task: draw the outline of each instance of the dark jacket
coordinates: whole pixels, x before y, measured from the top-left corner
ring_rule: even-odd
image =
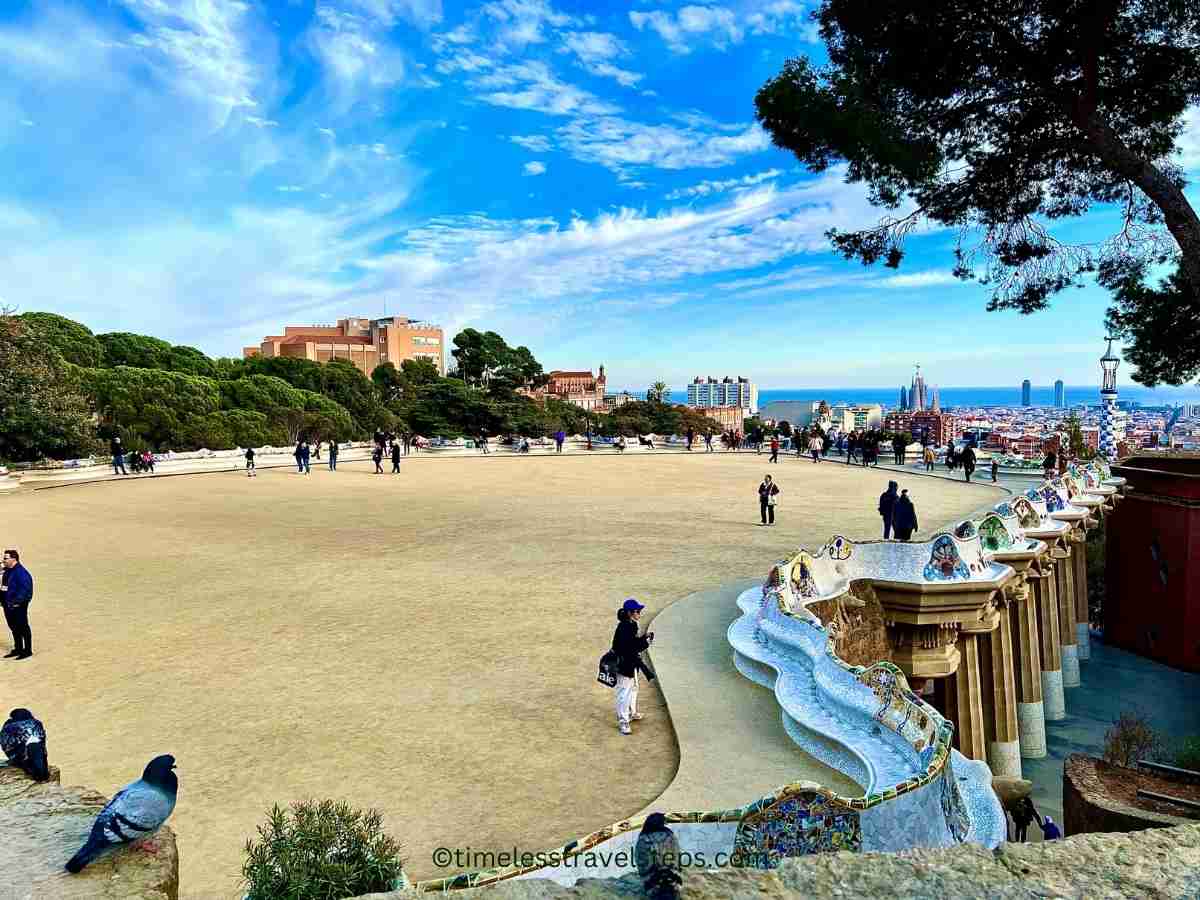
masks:
[[[619,621],[613,636],[612,650],[619,655],[618,674],[627,677],[633,677],[636,671],[640,669],[651,679],[654,675],[641,659],[640,654],[649,647],[648,639],[639,635],[637,623],[626,618]]]
[[[114,440],[110,442],[110,451],[113,456],[123,455],[125,451],[123,444]]]
[[[3,593],[4,607],[13,608],[29,604],[33,595],[33,580],[31,575],[23,565],[19,563],[14,568],[3,570],[2,583],[8,588]]]
[[[399,443],[393,443],[392,447],[391,458],[394,463],[398,463],[401,458],[401,448]]]
[[[331,458],[336,458],[339,450],[338,445],[336,441],[330,441],[328,451],[328,456]]]
[[[961,462],[964,467],[972,470],[976,468],[976,457],[972,448],[968,445],[964,450],[960,457]]]
[[[913,531],[919,528],[914,505],[906,494],[897,499],[893,514],[893,525],[899,531]]]
[[[878,509],[879,514],[887,521],[892,521],[894,514],[896,505],[899,499],[898,490],[898,485],[894,482],[889,482],[889,486],[887,491],[880,495]]]
[[[764,480],[758,487],[758,492],[761,503],[767,503],[769,498],[780,493],[780,489],[776,483],[772,482],[768,488],[767,484]]]

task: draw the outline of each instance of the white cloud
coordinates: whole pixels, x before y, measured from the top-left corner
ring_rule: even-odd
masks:
[[[741,132],[734,134],[715,134],[694,128],[682,129],[667,125],[647,125],[613,117],[601,117],[592,119],[576,119],[559,129],[560,143],[578,159],[596,163],[617,171],[632,166],[649,166],[666,169],[727,166],[743,155],[759,152],[768,148],[770,143],[766,133],[756,124],[744,126]]]
[[[564,45],[560,51],[573,54],[581,67],[595,75],[614,79],[623,86],[632,87],[645,77],[642,74],[623,69],[615,65],[612,61],[620,57],[629,55],[629,49],[617,38],[611,34],[595,32],[572,32],[564,36]]]
[[[277,191],[285,193],[295,193],[302,192],[305,190],[302,186],[292,185],[283,185],[278,187],[277,186]]]
[[[336,134],[334,130],[330,128],[324,127],[318,127],[318,132],[328,137],[336,139]]]
[[[547,0],[496,0],[481,7],[484,14],[500,23],[497,39],[503,48],[508,50],[521,49],[527,45],[541,43],[547,40],[543,30],[548,26],[558,28],[572,24],[574,20],[569,16],[555,10]]]
[[[579,115],[602,116],[618,112],[619,108],[599,98],[587,91],[564,82],[557,78],[546,63],[535,60],[497,67],[493,72],[473,79],[468,84],[482,91],[477,98],[492,105],[512,108],[536,110],[555,115]],[[514,88],[514,90],[494,91],[499,87]]]
[[[528,176],[535,176],[543,174],[548,170],[544,163],[535,160],[525,163],[523,167],[523,175]]]
[[[759,8],[749,12],[743,18],[749,33],[756,35],[779,35],[797,36],[809,43],[818,43],[820,39],[818,26],[810,17],[804,4],[795,0],[771,0]]]
[[[34,127],[36,123],[32,120],[28,119],[22,119],[21,122],[22,125],[28,127]]]
[[[362,13],[348,12],[320,2],[316,9],[313,23],[307,34],[307,44],[332,78],[332,83],[327,87],[334,112],[344,112],[372,91],[389,88],[404,81],[407,71],[407,61],[403,50],[385,40],[389,19],[376,17],[369,11]]]
[[[665,41],[672,52],[679,54],[689,53],[695,45],[702,43],[710,44],[720,49],[742,42],[745,28],[738,24],[736,15],[732,10],[717,6],[688,5],[682,7],[674,14],[667,11],[657,10],[649,12],[629,11],[629,20],[640,31],[646,29],[656,32]]]
[[[929,271],[901,274],[871,281],[870,286],[878,288],[891,289],[914,289],[955,284],[960,285],[965,283],[955,277],[952,272],[944,270],[930,270]]]
[[[280,125],[278,121],[251,115],[246,115],[245,120],[250,124],[260,128],[273,127]]]
[[[706,180],[690,187],[678,189],[666,195],[666,200],[674,200],[689,197],[701,197],[730,190],[754,186],[776,178],[782,174],[781,170],[771,169],[766,171],[737,178],[721,180]]]
[[[550,151],[551,145],[549,138],[543,135],[514,135],[509,137],[511,141],[529,151],[537,153],[545,153]]]
[[[1200,106],[1192,106],[1185,112],[1183,121],[1184,129],[1176,141],[1178,151],[1175,160],[1186,172],[1200,172]]]

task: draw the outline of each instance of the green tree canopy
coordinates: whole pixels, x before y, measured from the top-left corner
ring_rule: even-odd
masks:
[[[1170,163],[1186,108],[1200,101],[1200,5],[1192,0],[1035,0],[946,0],[930,4],[884,0],[823,0],[815,16],[830,62],[820,69],[804,58],[792,60],[756,94],[757,117],[779,147],[790,150],[814,173],[845,160],[848,180],[867,184],[872,202],[891,211],[873,227],[853,232],[829,232],[834,245],[845,257],[899,267],[908,236],[925,221],[956,229],[956,274],[991,286],[991,309],[1012,308],[1027,313],[1046,308],[1051,296],[1096,271],[1102,284],[1118,292],[1109,323],[1132,342],[1138,381],[1180,383],[1200,371],[1197,353],[1171,356],[1178,345],[1200,346],[1200,219],[1184,195],[1182,174]],[[1049,228],[1055,220],[1082,215],[1097,204],[1115,211],[1117,226],[1101,247],[1072,242]],[[1170,264],[1177,274],[1153,287],[1143,284],[1154,265]],[[1137,327],[1144,314],[1160,323],[1167,318],[1179,327],[1174,333]]]
[[[468,327],[453,338],[455,349],[450,352],[457,363],[457,376],[472,386],[488,386],[494,378],[502,382],[502,389],[511,389],[528,383],[536,385],[545,382],[542,367],[526,346],[510,347],[499,334],[491,331],[481,332]]]
[[[101,365],[103,354],[102,345],[89,328],[78,322],[50,312],[28,312],[19,317],[38,338],[50,344],[69,363],[85,367],[94,367]]]
[[[167,362],[167,368],[172,371],[208,377],[216,377],[218,372],[214,361],[197,349],[189,346],[176,345],[171,347]]]
[[[159,370],[126,366],[112,368],[81,370],[83,379],[92,397],[103,422],[124,432],[136,440],[145,441],[154,448],[171,448],[186,444],[185,429],[191,421],[217,411],[221,402],[221,392],[217,382],[212,379]]]
[[[160,339],[132,333],[116,332],[97,335],[103,351],[102,366],[109,368],[124,366],[139,368],[169,370],[172,350],[172,345]]]

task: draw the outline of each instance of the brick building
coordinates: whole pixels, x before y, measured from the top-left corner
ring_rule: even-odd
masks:
[[[243,347],[243,358],[255,356],[301,358],[316,362],[326,362],[336,359],[348,359],[369,376],[377,365],[391,361],[397,368],[406,359],[428,359],[436,365],[440,374],[445,375],[444,338],[442,327],[397,316],[377,319],[354,317],[338,320],[335,325],[285,326],[283,335],[266,335],[258,347]]]
[[[941,445],[959,437],[961,433],[961,427],[957,416],[948,413],[929,411],[895,411],[887,415],[883,422],[883,430],[890,432],[910,432],[916,440],[920,441],[922,434],[927,434],[928,443]]]
[[[585,410],[600,412],[606,412],[610,408],[606,393],[607,382],[604,368],[602,364],[596,376],[590,370],[574,371],[555,370],[547,373],[547,383],[542,387],[534,389],[520,388],[517,392],[541,402],[549,398],[571,403]]]

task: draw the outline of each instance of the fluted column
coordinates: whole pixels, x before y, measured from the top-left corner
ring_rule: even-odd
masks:
[[[1041,662],[1041,680],[1045,721],[1057,721],[1065,718],[1065,697],[1063,685],[1056,584],[1053,561],[1048,554],[1039,577],[1033,583],[1036,604]]]
[[[1029,584],[1029,572],[1022,572],[1006,590],[1008,594],[1007,614],[1009,618],[1013,645],[1013,661],[1017,698],[1017,720],[1021,756],[1027,758],[1042,758],[1046,756],[1045,715],[1042,694],[1040,647],[1036,600]]]
[[[980,634],[978,639],[981,667],[981,681],[985,731],[987,738],[987,761],[994,775],[1021,777],[1021,756],[1018,732],[1017,701],[1012,626],[1007,607],[1008,601],[1006,594],[998,592],[995,599],[999,608],[988,608],[981,618],[982,624],[993,625],[992,630]]]
[[[1087,575],[1087,540],[1086,529],[1081,529],[1078,535],[1071,535],[1075,540],[1073,555],[1075,568],[1076,632],[1078,658],[1082,661],[1090,659],[1090,618]]]
[[[1080,678],[1075,621],[1075,581],[1073,545],[1070,532],[1064,541],[1061,549],[1057,548],[1051,553],[1056,563],[1057,593],[1060,635],[1062,678],[1064,687],[1076,687],[1080,685]]]
[[[986,762],[988,758],[983,710],[979,644],[979,635],[972,633],[963,633],[959,635],[958,648],[961,657],[957,670],[946,679],[946,695],[947,717],[954,722],[956,743],[960,752],[968,758]]]

